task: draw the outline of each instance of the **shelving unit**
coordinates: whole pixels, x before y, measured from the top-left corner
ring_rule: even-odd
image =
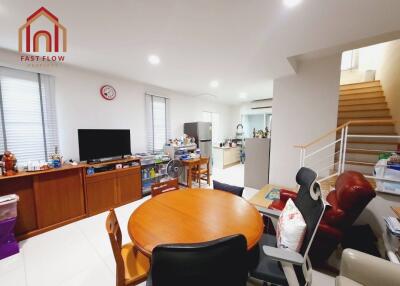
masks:
[[[139,158],[140,158],[141,171],[142,185],[142,195],[145,196],[149,195],[151,192],[151,185],[155,183],[159,182],[164,178],[168,176],[166,168],[170,158],[156,159],[154,155],[140,154]],[[151,170],[154,169],[154,173],[151,177]]]
[[[167,160],[162,160],[158,161],[154,160],[150,161],[143,160],[141,166],[142,188],[142,192],[143,196],[149,195],[151,192],[151,186],[153,183],[160,182],[163,178],[168,176],[167,172],[166,171],[166,165],[169,161],[169,159]],[[156,175],[152,177],[151,178],[150,172],[153,168]],[[162,168],[165,168],[165,172],[161,173],[160,174]]]

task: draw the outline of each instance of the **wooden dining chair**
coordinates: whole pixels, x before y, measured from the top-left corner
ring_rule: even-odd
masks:
[[[201,186],[201,180],[207,181],[207,184],[210,185],[210,159],[207,157],[201,157],[198,164],[192,170],[192,177],[193,175],[195,181],[198,182],[199,186],[200,188]]]
[[[149,258],[142,254],[135,246],[132,242],[122,245],[122,235],[118,221],[114,210],[111,208],[106,220],[106,228],[108,233],[116,263],[116,286],[121,286],[136,285],[146,280],[147,276],[149,272],[150,264]]]
[[[178,178],[174,178],[164,182],[154,183],[151,187],[151,193],[152,197],[154,197],[165,192],[172,191],[180,189],[179,188]]]

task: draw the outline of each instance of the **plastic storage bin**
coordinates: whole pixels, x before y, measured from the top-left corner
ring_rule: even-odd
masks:
[[[19,246],[15,238],[14,232],[14,228],[16,223],[17,215],[17,203],[20,198],[16,195],[8,195],[0,197],[0,259],[6,258],[19,252]]]

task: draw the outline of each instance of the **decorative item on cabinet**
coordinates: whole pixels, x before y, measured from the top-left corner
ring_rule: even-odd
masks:
[[[55,146],[55,150],[54,154],[53,154],[50,156],[51,162],[54,168],[59,168],[61,167],[63,162],[62,163],[62,158],[61,154],[59,154],[58,150],[58,146]]]
[[[3,166],[3,175],[8,176],[12,176],[16,174],[16,164],[17,160],[14,154],[9,151],[6,151],[3,156],[2,158]]]

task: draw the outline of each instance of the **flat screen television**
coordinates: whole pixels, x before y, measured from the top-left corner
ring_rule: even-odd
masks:
[[[125,155],[131,155],[130,129],[78,129],[79,153],[80,161],[95,161],[100,159],[116,157],[121,157]]]

